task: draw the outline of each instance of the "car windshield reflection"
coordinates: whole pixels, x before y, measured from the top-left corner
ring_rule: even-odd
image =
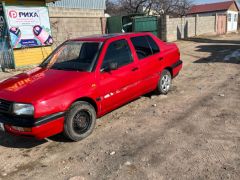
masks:
[[[100,50],[101,43],[97,42],[77,42],[71,41],[65,43],[56,49],[40,66],[45,68],[58,70],[75,71],[91,71],[95,63]]]

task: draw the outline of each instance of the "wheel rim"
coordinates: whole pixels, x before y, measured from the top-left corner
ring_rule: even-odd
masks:
[[[90,128],[92,123],[92,121],[91,116],[89,112],[85,110],[82,110],[77,113],[76,114],[73,119],[73,128],[75,132],[75,133],[80,134],[86,133]]]
[[[165,75],[162,77],[161,84],[162,90],[166,92],[169,91],[171,84],[171,79],[169,75]]]

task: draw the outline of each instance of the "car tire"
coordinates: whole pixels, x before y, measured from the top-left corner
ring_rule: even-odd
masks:
[[[69,139],[73,141],[79,141],[89,136],[93,131],[95,127],[96,123],[96,113],[95,109],[90,103],[82,101],[77,101],[79,102],[74,103],[71,107],[67,113],[65,117],[64,130],[64,135]]]
[[[164,95],[168,94],[169,90],[170,91],[172,83],[172,77],[171,73],[167,70],[166,69],[162,71],[160,78],[158,82],[157,88],[156,90],[157,94],[164,94]]]

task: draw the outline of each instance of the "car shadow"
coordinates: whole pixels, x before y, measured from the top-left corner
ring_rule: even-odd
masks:
[[[55,135],[51,137],[49,137],[45,139],[39,140],[33,137],[18,136],[9,134],[8,133],[0,132],[0,147],[3,146],[3,147],[12,148],[24,148],[28,149],[36,147],[46,143],[50,141],[64,143],[71,143],[74,142],[68,139],[62,134]]]
[[[56,142],[65,143],[70,143],[74,142],[64,136],[62,132],[61,134],[58,134],[48,138],[49,139],[52,141]]]
[[[9,148],[24,148],[29,149],[35,147],[36,147],[45,143],[48,142],[46,139],[40,140],[38,140],[34,138],[30,137],[16,136],[2,132],[0,132],[0,146],[6,147]]]

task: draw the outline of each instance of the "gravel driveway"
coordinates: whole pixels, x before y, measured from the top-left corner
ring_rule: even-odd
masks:
[[[240,179],[240,58],[238,52],[240,52],[240,34],[217,37],[203,37],[177,42],[181,50],[184,67],[180,75],[176,78],[171,92],[166,96],[157,96],[150,94],[142,97],[112,112],[98,120],[97,126],[94,132],[89,138],[77,143],[66,142],[60,135],[41,141],[29,138],[14,137],[0,133],[0,179],[67,179],[75,177],[71,179],[121,179],[125,180],[156,179]]]

